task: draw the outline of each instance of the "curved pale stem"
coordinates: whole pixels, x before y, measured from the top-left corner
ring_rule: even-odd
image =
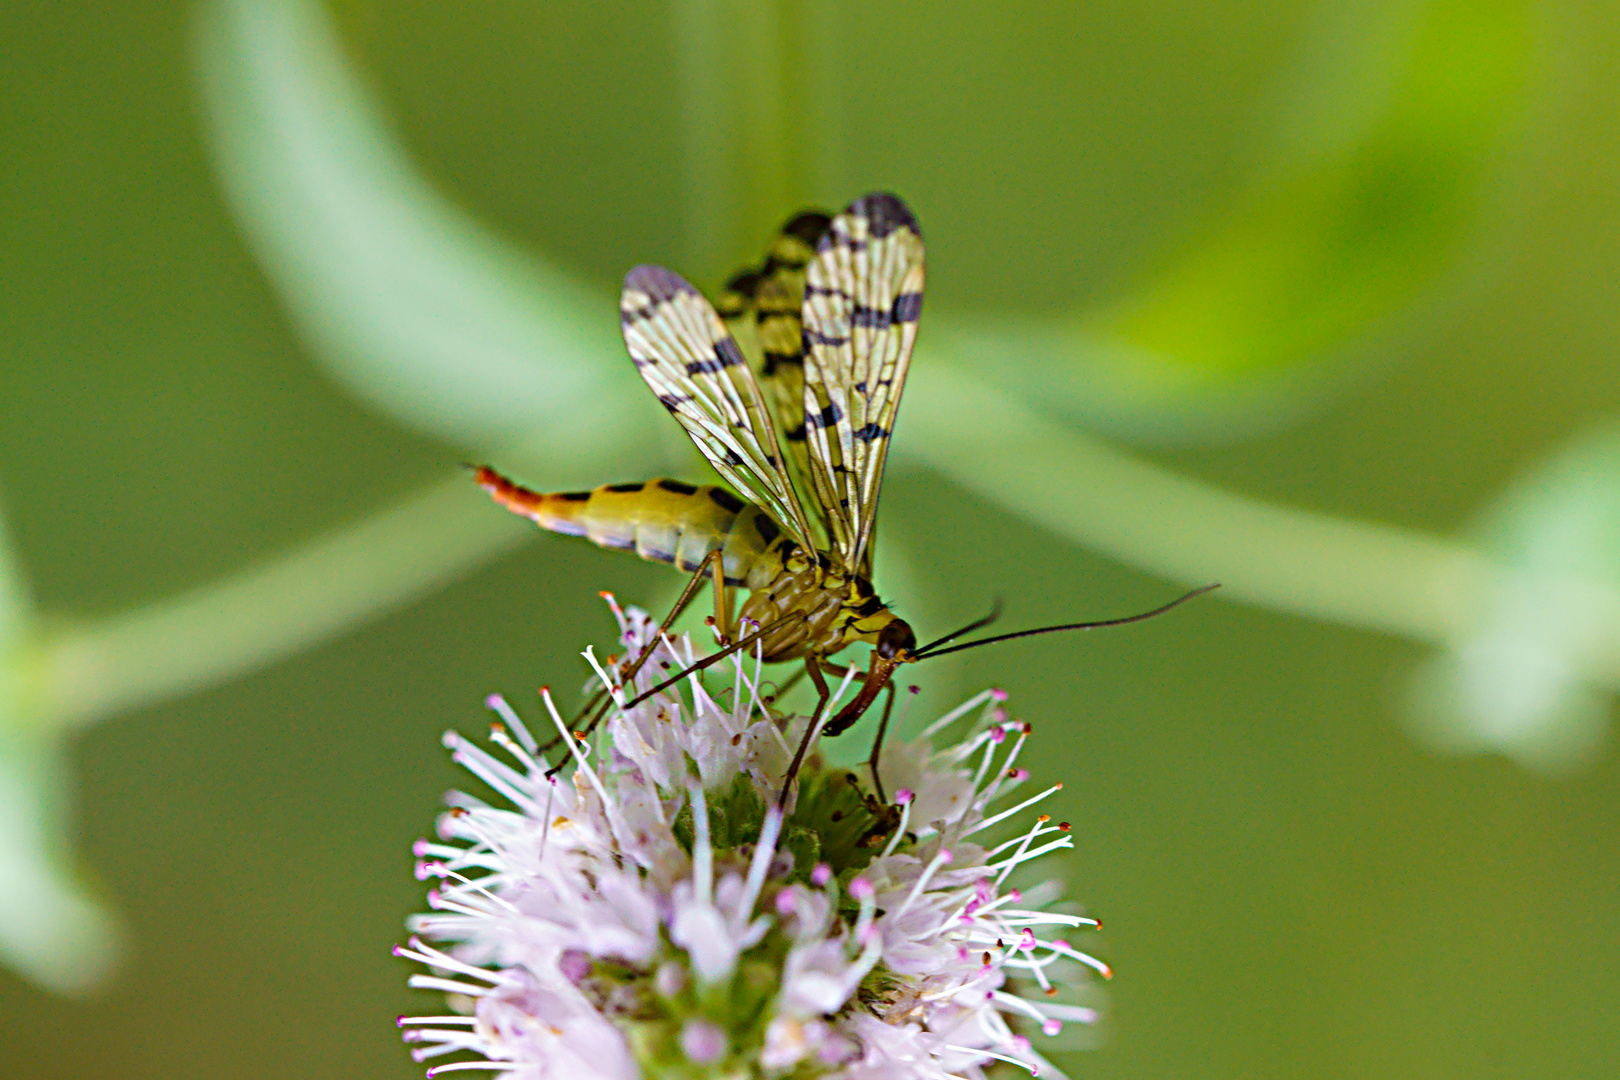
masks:
[[[531,527],[493,509],[465,476],[434,486],[368,518],[231,577],[162,602],[64,633],[45,644],[48,711],[61,726],[81,726],[106,716],[217,684],[302,650],[437,589],[534,533]]]
[[[1435,643],[1455,641],[1470,633],[1497,596],[1506,571],[1490,558],[1466,546],[1409,530],[1285,507],[1243,496],[1162,468],[1051,420],[935,354],[920,363],[909,388],[901,440],[907,454],[995,503],[1082,545],[1190,586],[1219,580],[1220,596],[1284,612]],[[1605,642],[1590,658],[1596,674],[1610,684],[1620,683],[1620,640]],[[1620,612],[1620,598],[1606,584],[1584,581],[1570,583],[1596,607]]]

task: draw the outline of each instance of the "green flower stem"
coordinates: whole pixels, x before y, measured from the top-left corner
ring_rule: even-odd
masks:
[[[1507,577],[1502,566],[1469,547],[1392,526],[1360,522],[1268,504],[1172,473],[1042,417],[1020,401],[950,364],[936,352],[921,360],[909,388],[901,442],[911,456],[998,505],[1128,564],[1191,585],[1220,581],[1225,598],[1304,616],[1444,645],[1464,639],[1477,628]],[[1588,647],[1582,660],[1602,682],[1620,686],[1620,644],[1611,633]],[[1563,582],[1595,610],[1620,611],[1620,596],[1601,582]]]
[[[465,475],[459,475],[353,525],[225,580],[55,638],[47,643],[44,659],[52,719],[63,726],[84,726],[108,716],[219,683],[295,653],[453,581],[479,563],[535,534],[532,526],[493,509]]]

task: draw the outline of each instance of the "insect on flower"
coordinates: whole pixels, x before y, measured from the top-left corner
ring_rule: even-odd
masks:
[[[876,192],[859,199],[835,217],[808,211],[789,220],[761,266],[734,276],[717,310],[687,280],[660,266],[638,265],[625,276],[620,320],[628,351],[650,388],[732,489],[662,478],[564,493],[534,493],[484,466],[476,477],[496,501],[545,528],[675,566],[694,575],[663,626],[667,628],[707,580],[713,584],[715,622],[729,647],[646,692],[651,694],[738,649],[756,650],[765,662],[801,661],[820,698],[783,787],[784,798],[832,694],[825,676],[846,677],[850,670],[830,658],[858,642],[873,647],[857,693],[820,728],[827,737],[843,733],[873,704],[899,666],[945,652],[944,644],[991,621],[984,618],[919,649],[913,629],[881,600],[871,582],[873,530],[888,448],[915,342],[924,288],[924,244],[916,220],[900,198]],[[888,713],[886,707],[870,759],[874,780]],[[733,615],[727,589],[744,587],[750,594]],[[1147,615],[1024,632],[1104,626]],[[639,669],[646,651],[622,668],[626,679]]]

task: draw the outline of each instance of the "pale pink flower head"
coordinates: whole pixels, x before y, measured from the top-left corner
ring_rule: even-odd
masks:
[[[787,764],[809,718],[779,712],[762,688],[758,663],[737,654],[628,708],[622,704],[701,658],[691,637],[661,639],[631,686],[586,654],[615,701],[593,743],[575,741],[548,694],[541,694],[548,724],[566,739],[571,767],[548,777],[540,739],[501,697],[488,702],[498,717],[488,750],[449,732],[445,745],[495,798],[453,793],[436,840],[417,843],[418,875],[436,882],[401,954],[426,966],[411,985],[447,994],[447,1013],[401,1019],[416,1059],[440,1061],[428,1075],[480,1069],[522,1078],[827,1077],[843,1080],[980,1077],[997,1060],[1058,1076],[1034,1045],[1069,1024],[1096,1021],[1094,979],[1108,968],[1058,936],[1096,921],[1041,905],[1058,891],[1049,885],[1022,892],[1012,883],[1026,862],[1071,845],[1067,828],[1030,809],[1057,786],[1016,802],[1009,798],[1029,775],[1018,762],[1031,728],[1007,717],[1000,692],[984,692],[935,722],[918,739],[885,748],[881,769],[893,806],[872,798],[870,779],[809,757],[784,812],[776,808]],[[614,607],[628,654],[638,653],[655,629],[644,613]]]

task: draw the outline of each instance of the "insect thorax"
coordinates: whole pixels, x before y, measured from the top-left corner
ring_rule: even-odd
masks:
[[[886,640],[910,640],[909,627],[879,599],[867,578],[846,573],[823,554],[814,559],[798,549],[782,562],[780,571],[769,584],[752,592],[741,609],[741,618],[763,627],[778,626],[762,638],[763,660],[780,662],[809,655],[830,656],[859,641],[876,645],[887,629]]]

